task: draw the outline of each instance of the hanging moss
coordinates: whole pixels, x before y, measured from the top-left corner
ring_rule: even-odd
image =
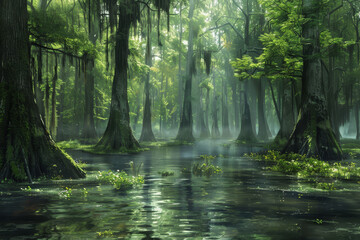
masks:
[[[160,38],[160,16],[161,18],[160,10],[163,10],[167,15],[167,27],[169,32],[170,20],[170,10],[171,0],[153,0],[153,3],[158,10],[158,44],[161,48],[162,44]]]
[[[208,75],[210,74],[211,64],[211,55],[212,55],[211,51],[206,51],[205,49],[204,54],[204,60],[206,67],[206,74]]]

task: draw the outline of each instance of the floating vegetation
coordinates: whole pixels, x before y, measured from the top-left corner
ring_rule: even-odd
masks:
[[[70,199],[72,195],[72,189],[68,187],[65,187],[65,190],[59,192],[59,196],[63,198]]]
[[[222,171],[222,169],[218,166],[213,165],[211,162],[211,161],[217,157],[210,155],[201,155],[200,157],[202,158],[204,162],[200,163],[196,163],[194,164],[192,169],[192,173],[197,176],[208,176],[208,177],[212,175],[221,173]]]
[[[106,230],[102,232],[97,232],[97,237],[100,238],[111,237],[113,236],[113,232],[110,230]]]
[[[115,189],[122,191],[124,191],[129,190],[133,188],[142,186],[144,182],[144,180],[143,176],[129,176],[126,172],[122,171],[113,172],[111,170],[107,171],[100,172],[100,170],[98,174],[96,177],[100,182],[104,183],[108,183],[113,185]]]
[[[304,155],[296,154],[292,153],[288,154],[282,154],[277,151],[271,150],[263,154],[255,154],[253,153],[247,156],[257,160],[264,161],[272,165],[266,168],[268,169],[286,174],[295,175],[300,178],[305,178],[311,182],[315,183],[315,187],[320,189],[327,190],[336,190],[334,183],[330,183],[327,181],[322,181],[322,179],[335,180],[355,180],[360,178],[360,168],[356,167],[355,163],[340,163],[338,162],[332,163],[324,161],[314,158],[309,158]]]
[[[163,171],[159,171],[158,173],[163,177],[173,176],[174,174],[174,172],[173,171],[169,171],[165,170]]]

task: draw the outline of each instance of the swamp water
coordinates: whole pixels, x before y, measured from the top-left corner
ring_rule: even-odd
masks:
[[[87,179],[68,181],[53,181],[32,184],[27,191],[28,184],[0,184],[0,239],[164,239],[360,239],[360,209],[359,205],[360,193],[358,183],[345,182],[340,185],[342,190],[330,191],[314,190],[306,183],[296,178],[266,171],[263,164],[242,156],[246,152],[255,152],[261,149],[255,148],[222,145],[225,141],[199,141],[193,145],[164,147],[132,155],[94,155],[77,151],[68,151],[74,158],[87,163],[86,171],[88,175]],[[142,188],[131,190],[125,193],[114,190],[112,186],[99,184],[95,177],[98,171],[123,169],[130,173],[130,160],[137,164],[143,163],[139,173],[145,177],[145,183]],[[222,156],[212,160],[213,164],[222,167],[223,173],[210,177],[199,177],[181,172],[183,168],[191,169],[192,163],[203,161],[198,157],[203,154]],[[158,172],[165,170],[174,171],[174,176],[162,177]]]

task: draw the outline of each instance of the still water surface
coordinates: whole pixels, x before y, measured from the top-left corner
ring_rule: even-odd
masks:
[[[55,181],[31,185],[31,191],[21,191],[20,188],[26,188],[28,184],[0,184],[0,239],[95,239],[105,232],[105,239],[324,239],[360,239],[360,194],[357,183],[344,183],[341,191],[332,192],[308,190],[308,186],[296,178],[266,171],[262,164],[241,156],[246,152],[255,152],[261,149],[235,146],[223,146],[221,141],[210,140],[199,142],[193,145],[157,148],[134,155],[93,155],[77,151],[69,151],[70,156],[87,163],[88,178],[83,180],[67,181]],[[143,164],[140,173],[146,178],[143,188],[121,193],[113,190],[112,186],[100,185],[95,178],[97,171],[124,169],[129,172],[129,161]],[[199,161],[202,154],[222,156],[212,161],[223,169],[223,174],[209,178],[180,173],[183,168],[191,168],[192,164]],[[65,187],[72,188],[71,198],[66,198],[59,194]],[[176,172],[174,176],[161,177],[158,171],[169,170]],[[88,193],[84,193],[84,187]]]

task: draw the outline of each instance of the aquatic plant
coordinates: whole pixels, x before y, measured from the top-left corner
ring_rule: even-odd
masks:
[[[33,189],[29,186],[25,187],[27,188],[21,188],[22,191],[31,192],[32,190]]]
[[[218,174],[222,172],[222,169],[218,166],[213,165],[211,162],[211,160],[215,159],[215,156],[209,155],[201,155],[200,157],[205,161],[201,163],[196,163],[193,165],[192,172],[194,175],[201,176],[205,175],[206,176],[210,176],[216,174]]]
[[[291,153],[283,154],[277,151],[271,150],[267,152],[262,154],[251,154],[247,156],[257,160],[266,162],[271,164],[267,169],[293,175],[297,175],[298,177],[307,179],[312,182],[316,183],[316,187],[321,189],[328,190],[335,190],[334,183],[318,182],[317,178],[323,178],[344,180],[355,179],[360,179],[360,168],[356,167],[356,163],[342,163],[338,162],[332,163],[314,158],[310,158],[303,155]]]
[[[132,173],[133,176],[138,176],[140,171],[141,166],[142,168],[143,163],[141,163],[137,164],[132,161],[129,162],[129,163]]]
[[[161,171],[157,172],[163,177],[172,176],[174,175],[174,172],[172,171],[163,170],[165,171]]]
[[[321,219],[315,219],[314,222],[315,223],[319,225],[323,224],[323,220]]]
[[[72,189],[68,187],[65,187],[65,190],[59,192],[59,196],[63,198],[70,199],[70,198],[72,195]]]
[[[112,237],[113,236],[113,232],[110,230],[106,230],[102,232],[97,232],[97,237],[101,238],[104,237]]]
[[[82,192],[84,197],[86,198],[88,194],[88,190],[85,188],[83,188]]]
[[[117,172],[113,172],[111,170],[107,171],[100,172],[100,170],[98,174],[96,177],[99,181],[105,183],[109,183],[113,185],[115,189],[119,190],[124,191],[137,187],[141,186],[144,182],[144,180],[143,176],[129,176],[126,172],[117,170]]]

